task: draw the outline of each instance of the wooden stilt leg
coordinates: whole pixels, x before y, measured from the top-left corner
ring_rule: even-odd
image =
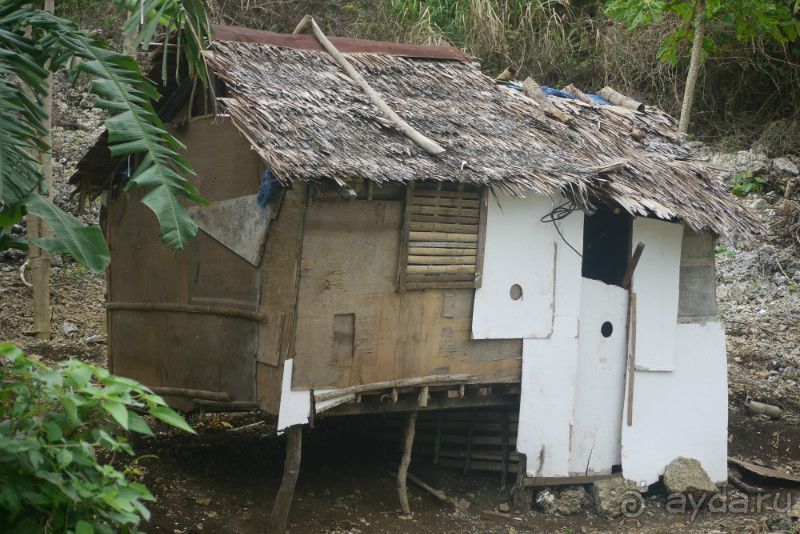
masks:
[[[474,434],[475,424],[474,419],[470,419],[469,424],[467,440],[466,449],[465,462],[463,472],[465,475],[469,472],[471,460],[472,445]]]
[[[518,470],[516,483],[512,489],[512,500],[515,507],[523,513],[527,513],[531,511],[532,503],[532,492],[531,488],[526,487],[524,483],[527,470],[527,459],[525,454],[519,453]]]
[[[502,432],[502,454],[501,477],[501,487],[505,487],[507,483],[509,458],[509,421],[508,412],[503,411]]]
[[[411,455],[415,433],[415,427],[417,416],[417,412],[413,412],[408,415],[405,431],[405,435],[403,453],[398,470],[397,479],[397,488],[402,511],[405,516],[411,514],[407,491],[407,476],[408,470],[411,460]]]
[[[440,450],[443,419],[443,412],[439,410],[437,418],[437,425],[435,437],[434,448],[434,456],[433,461],[434,465],[439,463]]]
[[[267,529],[270,534],[281,534],[285,532],[289,513],[298,476],[301,459],[302,431],[302,425],[297,425],[288,428],[286,432],[287,438],[285,463],[282,481],[274,502]]]

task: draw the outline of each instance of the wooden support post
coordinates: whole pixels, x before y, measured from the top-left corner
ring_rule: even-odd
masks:
[[[523,513],[530,513],[532,505],[532,489],[525,486],[525,481],[527,470],[527,458],[525,454],[519,453],[517,476],[516,482],[512,490],[512,501],[516,509]]]
[[[420,391],[419,396],[418,402],[420,408],[427,408],[428,404],[429,394],[429,386],[423,386]]]
[[[509,421],[508,412],[504,411],[503,413],[502,430],[502,443],[501,450],[502,448],[501,483],[501,487],[505,487],[507,483],[509,456]]]
[[[434,454],[433,461],[434,465],[439,464],[439,459],[441,443],[441,439],[443,422],[443,411],[439,410],[437,420],[437,425],[435,438],[434,445]]]
[[[405,432],[403,452],[398,470],[397,479],[397,484],[398,494],[403,514],[407,516],[411,514],[407,490],[407,476],[408,470],[411,460],[411,455],[415,433],[415,428],[417,416],[417,412],[411,412],[407,418]]]
[[[474,435],[475,423],[474,419],[470,419],[469,424],[468,430],[468,434],[466,446],[467,446],[466,451],[465,462],[463,472],[465,475],[469,472],[471,457],[473,439]]]
[[[302,425],[296,425],[288,428],[286,432],[287,437],[286,446],[286,455],[283,475],[280,487],[276,496],[268,523],[267,530],[270,534],[283,534],[286,530],[287,521],[299,472],[301,457],[302,433]]]

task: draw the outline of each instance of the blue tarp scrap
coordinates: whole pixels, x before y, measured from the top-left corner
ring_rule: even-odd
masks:
[[[576,99],[575,96],[565,91],[556,89],[548,86],[541,86],[542,91],[547,95],[561,98]],[[587,94],[586,96],[593,100],[598,105],[610,105],[610,102],[595,94]],[[503,82],[503,85],[522,92],[523,87],[521,83],[510,81],[508,82]]]
[[[274,193],[280,186],[278,181],[271,172],[269,168],[266,168],[260,179],[260,184],[257,197],[257,204],[262,208],[266,208],[272,198]]]

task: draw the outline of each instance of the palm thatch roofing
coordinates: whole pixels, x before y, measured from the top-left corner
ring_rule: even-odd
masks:
[[[747,235],[760,232],[761,225],[728,192],[712,167],[694,158],[682,135],[678,133],[674,118],[649,105],[641,112],[614,105],[592,105],[576,99],[546,97],[547,101],[571,118],[566,123],[553,117],[542,103],[486,78],[467,57],[452,48],[424,47],[341,39],[333,42],[396,113],[416,129],[445,148],[444,154],[430,156],[399,131],[310,36],[294,36],[221,28],[206,56],[211,69],[226,83],[226,96],[219,99],[221,112],[229,116],[280,182],[288,186],[296,180],[315,181],[332,180],[343,186],[356,180],[370,180],[378,184],[416,180],[448,181],[487,186],[516,195],[537,194],[566,196],[584,207],[596,200],[615,203],[634,215],[683,220],[691,228],[726,235],[732,230]]]

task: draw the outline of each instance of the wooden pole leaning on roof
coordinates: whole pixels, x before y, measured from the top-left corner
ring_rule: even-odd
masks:
[[[302,33],[310,28],[314,36],[325,50],[331,55],[336,62],[354,82],[356,82],[367,95],[373,104],[381,110],[394,124],[399,130],[421,148],[432,155],[438,155],[445,151],[442,146],[422,134],[411,126],[392,110],[383,99],[354,68],[343,54],[330,42],[310,15],[305,15],[293,32],[295,34]]]
[[[289,427],[286,431],[287,438],[286,445],[286,455],[282,480],[272,508],[267,527],[267,532],[271,534],[281,534],[285,532],[294,492],[298,476],[301,459],[302,435],[302,424]]]

